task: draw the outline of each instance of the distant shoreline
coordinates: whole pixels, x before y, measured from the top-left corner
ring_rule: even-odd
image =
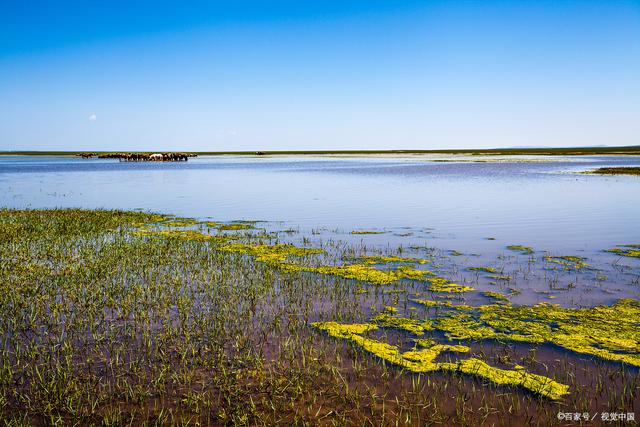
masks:
[[[398,150],[299,150],[247,151],[188,151],[189,154],[216,156],[233,155],[254,155],[267,156],[290,155],[383,155],[387,154],[396,155],[429,154],[474,155],[602,155],[606,154],[613,155],[640,155],[640,146],[624,146],[622,147],[574,147],[552,148],[507,148],[485,149]],[[76,156],[89,153],[102,154],[115,153],[120,151],[0,151],[0,156]],[[159,151],[131,151],[131,153],[140,153],[151,154]]]

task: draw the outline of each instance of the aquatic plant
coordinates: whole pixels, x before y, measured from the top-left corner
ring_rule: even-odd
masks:
[[[578,270],[583,269],[589,267],[589,264],[586,263],[584,258],[576,256],[567,256],[569,255],[561,256],[550,256],[548,255],[543,257],[545,261],[557,264],[568,270]]]
[[[509,245],[511,246],[507,246],[507,249],[525,254],[530,254],[534,253],[534,249],[532,247],[519,245]]]
[[[469,267],[469,270],[474,271],[480,271],[488,273],[497,273],[497,271],[496,269],[492,267],[483,266],[481,267]]]
[[[630,244],[626,245],[619,245],[619,247],[614,248],[606,250],[606,252],[610,252],[619,255],[627,257],[631,257],[640,258],[640,244]]]
[[[445,278],[439,277],[431,277],[426,279],[430,284],[429,290],[436,292],[461,293],[475,290],[475,288],[468,286],[464,286],[451,282]]]
[[[537,343],[548,342],[575,352],[595,356],[602,359],[621,362],[640,367],[640,302],[628,299],[623,299],[611,306],[597,306],[592,308],[572,309],[546,303],[540,303],[533,306],[513,306],[503,304],[480,306],[471,311],[457,313],[433,320],[434,328],[444,331],[449,338],[457,340],[472,339],[493,339]]]
[[[383,231],[371,230],[354,230],[350,232],[352,233],[351,234],[357,235],[376,234],[381,234],[385,233]]]
[[[376,265],[376,264],[399,263],[412,263],[425,264],[430,262],[430,260],[416,258],[395,256],[369,255],[365,255],[358,258],[366,264]]]
[[[496,384],[518,386],[551,399],[559,399],[568,393],[569,386],[558,383],[550,378],[526,372],[524,369],[506,370],[493,367],[476,358],[465,359],[454,362],[435,362],[436,358],[444,352],[467,353],[470,347],[459,345],[432,344],[427,341],[421,341],[422,349],[403,352],[396,346],[363,336],[355,331],[360,330],[371,331],[371,325],[362,324],[354,325],[345,324],[339,325],[334,322],[316,322],[311,325],[335,338],[346,339],[360,347],[365,351],[383,360],[415,373],[426,373],[436,371],[447,371],[458,372],[483,378]]]

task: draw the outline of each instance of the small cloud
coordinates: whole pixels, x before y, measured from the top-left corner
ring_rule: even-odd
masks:
[[[88,117],[89,121],[96,121],[97,119],[97,115],[94,113],[92,114]]]

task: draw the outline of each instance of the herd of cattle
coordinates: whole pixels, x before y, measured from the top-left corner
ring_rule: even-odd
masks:
[[[167,152],[169,153],[100,153],[102,154],[94,153],[82,153],[77,155],[84,158],[116,158],[122,161],[132,161],[136,162],[145,161],[187,161],[189,157],[195,157],[198,155],[188,153]]]

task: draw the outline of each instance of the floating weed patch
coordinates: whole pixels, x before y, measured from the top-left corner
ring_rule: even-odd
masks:
[[[426,279],[430,284],[429,290],[436,292],[459,293],[467,292],[475,290],[475,288],[468,286],[464,286],[451,282],[444,278],[440,277],[431,277]]]
[[[433,328],[430,320],[417,321],[417,320],[406,318],[393,316],[394,311],[390,314],[386,313],[381,313],[375,316],[371,320],[371,322],[381,327],[388,328],[392,328],[407,331],[415,335],[419,336],[424,334],[425,330],[432,330]]]
[[[465,353],[469,352],[469,347],[461,345],[453,345],[437,344],[430,340],[421,340],[416,343],[423,349],[403,352],[396,346],[366,337],[356,331],[360,330],[366,332],[373,330],[374,326],[367,324],[350,325],[346,324],[339,325],[334,322],[317,322],[312,324],[316,328],[335,338],[345,339],[353,343],[369,353],[385,361],[415,373],[425,373],[437,371],[444,371],[457,372],[483,378],[496,384],[521,387],[551,399],[559,399],[568,393],[569,387],[546,377],[529,373],[522,369],[506,370],[495,368],[476,358],[465,359],[454,362],[436,362],[436,358],[444,352]]]
[[[226,224],[220,224],[216,226],[217,229],[223,231],[232,231],[245,230],[254,228],[254,226],[250,223],[230,223]]]
[[[544,302],[533,306],[513,306],[504,304],[480,306],[469,312],[452,314],[435,320],[434,327],[445,332],[450,339],[462,340],[467,339],[493,339],[535,343],[547,342],[577,353],[585,354],[608,360],[621,362],[640,367],[640,303],[634,300],[624,299],[611,306],[597,306],[593,308],[576,309],[564,308]]]
[[[483,266],[479,267],[469,267],[469,270],[474,271],[479,271],[489,273],[497,273],[497,270],[494,268],[492,267]]]
[[[132,235],[142,237],[150,237],[173,238],[187,240],[212,242],[212,243],[220,245],[225,244],[232,240],[236,240],[240,237],[231,235],[212,235],[206,234],[193,230],[176,230],[172,229],[166,230],[154,230],[146,228],[142,228],[132,232]]]
[[[621,256],[630,257],[640,258],[640,244],[631,244],[627,245],[619,245],[619,247],[606,250],[606,252],[614,253]]]
[[[332,275],[348,279],[352,279],[366,282],[377,285],[389,285],[402,279],[423,280],[432,273],[427,270],[419,270],[406,266],[400,266],[392,270],[379,270],[366,263],[360,264],[351,264],[336,266],[329,266],[309,267],[305,270],[321,274]]]
[[[371,230],[354,230],[350,232],[352,233],[350,234],[359,235],[360,235],[379,234],[381,234],[385,233],[383,231]]]
[[[365,255],[358,258],[366,264],[374,265],[392,263],[412,263],[425,264],[431,262],[428,260],[416,258],[393,256],[369,255]]]
[[[481,293],[485,296],[499,301],[509,301],[509,299],[505,295],[498,292],[488,291]]]
[[[173,219],[170,219],[159,224],[160,225],[164,227],[186,227],[193,226],[198,224],[200,223],[196,220],[191,218],[177,218]]]
[[[310,255],[325,253],[323,250],[314,248],[302,248],[289,244],[280,244],[272,245],[260,244],[256,245],[248,244],[234,243],[222,247],[222,251],[247,254],[256,258],[256,260],[266,263],[277,265],[284,263],[289,257],[302,257]]]
[[[506,247],[508,248],[507,249],[512,251],[519,252],[522,254],[532,254],[534,253],[534,249],[532,247],[519,245],[511,245]]]
[[[557,264],[567,270],[579,270],[590,267],[585,261],[585,258],[574,256],[544,256],[544,260],[551,263]]]

